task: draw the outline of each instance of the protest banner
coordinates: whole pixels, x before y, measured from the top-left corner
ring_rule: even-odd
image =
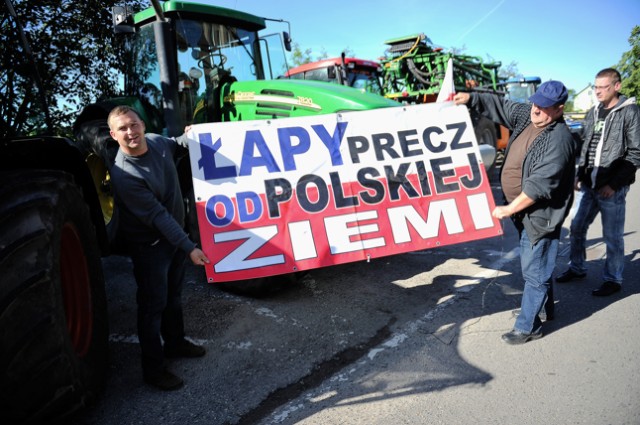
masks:
[[[445,103],[402,106],[374,110],[296,118],[194,125],[189,133],[191,163],[202,247],[212,262],[205,267],[209,282],[233,281],[294,272],[491,237],[501,234],[501,224],[490,215],[495,204],[466,107]]]

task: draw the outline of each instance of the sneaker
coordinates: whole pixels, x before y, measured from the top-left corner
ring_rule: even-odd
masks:
[[[195,344],[188,340],[184,339],[178,344],[169,346],[165,346],[164,350],[164,354],[166,358],[192,358],[201,357],[205,355],[206,351],[204,347]]]
[[[524,333],[514,329],[511,331],[502,335],[502,340],[511,345],[523,344],[529,341],[541,338],[543,334],[539,328],[536,332],[528,333]]]
[[[586,273],[578,273],[573,270],[570,267],[569,269],[558,276],[555,278],[556,282],[565,283],[574,280],[582,279],[586,277]]]
[[[181,388],[184,384],[183,380],[166,369],[162,369],[160,372],[152,373],[144,373],[143,375],[144,381],[148,384],[157,388],[164,391],[172,391]]]
[[[592,295],[597,296],[608,296],[617,292],[621,291],[621,285],[615,282],[609,281],[604,281],[600,287],[592,291]]]

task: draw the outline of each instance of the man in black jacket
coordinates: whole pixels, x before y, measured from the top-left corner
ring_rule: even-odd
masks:
[[[572,221],[570,231],[571,248],[569,269],[556,278],[558,282],[567,282],[574,279],[580,279],[586,277],[586,236],[588,228],[600,211],[602,221],[603,237],[606,247],[606,258],[602,276],[603,282],[600,287],[592,291],[593,296],[608,296],[621,290],[624,265],[624,232],[626,196],[630,186],[635,180],[636,171],[640,166],[640,114],[634,98],[629,99],[619,93],[621,85],[621,77],[618,71],[608,67],[597,74],[595,80],[595,92],[599,103],[588,112],[584,122],[582,150],[575,185],[582,195],[577,212]]]
[[[499,219],[511,217],[519,234],[522,276],[525,282],[520,311],[512,330],[501,337],[508,344],[520,344],[542,337],[542,323],[538,315],[547,304],[547,321],[553,313],[552,274],[556,262],[561,227],[572,205],[575,156],[576,147],[571,134],[563,119],[563,108],[568,96],[567,88],[560,81],[547,81],[529,98],[532,104],[516,103],[493,94],[459,93],[454,97],[455,104],[468,104],[492,120],[507,127],[511,132],[500,174],[502,188],[507,205],[497,206],[491,215]]]

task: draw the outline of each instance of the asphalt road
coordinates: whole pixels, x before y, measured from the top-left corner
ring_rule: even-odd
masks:
[[[603,299],[592,297],[590,291],[599,285],[604,248],[597,219],[589,233],[589,275],[584,281],[556,285],[556,319],[544,325],[544,338],[519,346],[508,346],[499,337],[513,326],[512,310],[518,306],[522,289],[515,232],[511,224],[504,222],[504,236],[470,243],[315,270],[298,283],[261,299],[233,295],[207,283],[203,270],[190,267],[183,297],[188,335],[208,349],[205,358],[173,361],[170,368],[184,378],[187,385],[179,391],[164,393],[142,383],[135,323],[135,287],[128,259],[115,256],[104,260],[109,300],[111,336],[111,370],[108,386],[98,402],[68,422],[75,425],[174,424],[525,424],[640,424],[640,271],[640,184],[633,185],[627,200],[625,284],[621,293]],[[565,228],[558,266],[563,271],[569,251]]]

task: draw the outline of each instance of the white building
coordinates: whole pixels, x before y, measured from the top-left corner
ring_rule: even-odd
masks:
[[[592,84],[590,84],[580,91],[574,96],[573,101],[574,110],[579,111],[586,112],[598,102],[595,95],[595,91]]]

